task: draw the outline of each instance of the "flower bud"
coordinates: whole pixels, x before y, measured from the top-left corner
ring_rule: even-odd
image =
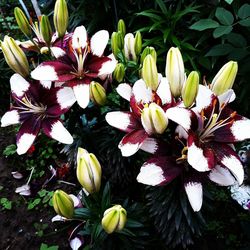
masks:
[[[121,82],[123,81],[125,74],[125,67],[122,63],[118,63],[116,66],[116,67],[113,73],[113,76],[116,81],[120,83]]]
[[[133,34],[131,33],[129,33],[125,35],[124,42],[124,48],[125,56],[127,60],[136,61],[137,58],[135,52],[135,39]]]
[[[90,86],[90,99],[95,103],[99,105],[104,105],[106,101],[106,91],[103,86],[99,83],[94,81],[91,81]]]
[[[118,54],[123,48],[124,44],[124,40],[123,40],[121,32],[113,32],[111,38],[111,45],[112,51],[115,56],[116,58]]]
[[[59,37],[63,37],[67,29],[68,23],[68,10],[66,0],[57,0],[55,4],[54,13],[54,18],[53,16],[54,21],[54,25]]]
[[[51,41],[52,35],[52,30],[48,16],[44,15],[42,15],[40,23],[40,32],[42,36],[43,39],[48,46],[49,46]]]
[[[124,227],[126,223],[127,219],[127,213],[125,209],[120,205],[116,205],[110,208],[105,211],[102,220],[102,226],[105,231],[109,234],[113,233],[115,231],[121,231]]]
[[[86,191],[91,194],[99,191],[101,184],[101,177],[102,171],[101,166],[99,162],[94,154],[90,153],[84,149],[79,147],[78,149],[77,158],[77,178],[79,182]]]
[[[55,212],[59,215],[66,218],[70,219],[73,217],[74,209],[74,203],[72,199],[68,194],[61,190],[56,190],[52,198],[52,201]]]
[[[184,63],[183,62],[182,56],[178,48],[171,47],[167,54],[166,67],[166,77],[168,80],[170,87],[171,93],[172,93],[174,97],[179,97],[181,94],[182,89],[185,79]]]
[[[152,47],[147,46],[143,51],[141,55],[141,64],[143,64],[143,62],[146,56],[150,54],[154,59],[156,63],[157,61],[157,54],[154,48]]]
[[[212,90],[216,95],[220,95],[227,91],[229,89],[231,89],[234,83],[237,73],[238,69],[238,65],[237,62],[233,61],[230,61],[224,65],[219,71],[214,78],[211,84],[212,86]]]
[[[159,84],[158,79],[158,73],[156,63],[153,57],[150,54],[146,56],[143,62],[142,70],[141,72],[142,78],[145,82],[147,87],[148,87],[155,91],[158,87]]]
[[[3,42],[1,42],[1,47],[6,61],[10,68],[17,73],[18,73],[24,77],[27,77],[29,74],[29,66],[27,58],[25,54],[22,50],[17,44],[14,39],[8,36],[5,36]]]
[[[155,103],[150,103],[148,107],[147,106],[142,110],[141,117],[141,121],[143,126],[145,130],[149,135],[154,134],[162,134],[166,129],[168,124],[168,120],[163,109]]]
[[[117,30],[119,32],[121,32],[122,38],[123,39],[126,33],[126,28],[125,23],[123,19],[121,19],[118,21]]]
[[[194,71],[192,71],[188,76],[188,77],[183,87],[182,92],[182,97],[185,107],[189,107],[192,105],[196,98],[198,92],[199,84],[199,76],[198,72]]]
[[[19,7],[15,7],[14,10],[14,12],[15,18],[20,29],[25,35],[29,37],[32,34],[30,24],[28,20],[23,12]]]
[[[137,30],[135,37],[135,53],[137,56],[141,53],[142,47],[142,40],[141,33],[138,31]]]

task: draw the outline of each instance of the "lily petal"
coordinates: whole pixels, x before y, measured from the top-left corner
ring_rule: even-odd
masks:
[[[170,90],[170,86],[168,82],[166,77],[162,77],[156,92],[157,94],[161,99],[163,105],[169,103],[173,102],[172,101],[172,95]]]
[[[197,182],[187,182],[189,183],[185,183],[184,185],[187,196],[191,206],[193,208],[194,212],[198,212],[201,208],[203,199],[203,194],[202,187],[201,183]]]
[[[63,111],[63,109],[67,109],[69,108],[75,103],[76,99],[73,91],[72,88],[66,87],[59,89],[56,95],[57,97],[57,101]]]
[[[120,83],[116,89],[117,93],[122,97],[128,101],[130,101],[130,100],[132,93],[132,89],[130,85],[126,83],[121,83],[121,85]]]
[[[10,79],[10,86],[12,93],[16,95],[18,97],[22,97],[29,88],[30,87],[30,83],[25,80],[22,76],[16,73],[12,75]]]
[[[148,137],[147,133],[143,130],[135,130],[131,132],[124,136],[120,143],[119,142],[118,148],[121,150],[122,156],[128,157],[134,154],[139,150],[145,139],[149,138]]]
[[[212,91],[207,87],[203,85],[199,85],[198,93],[196,99],[196,107],[199,113],[202,109],[204,109],[208,108],[211,104],[213,100],[214,96],[215,97]]]
[[[82,246],[83,242],[77,237],[73,238],[75,239],[70,240],[70,246],[72,250],[77,250]]]
[[[18,124],[20,121],[19,112],[18,114],[17,110],[12,110],[7,112],[2,116],[1,121],[1,127],[4,127],[15,124]]]
[[[132,92],[134,96],[137,103],[141,102],[144,103],[150,103],[152,100],[152,90],[146,86],[145,82],[141,79],[137,81],[136,81],[133,87]]]
[[[77,27],[74,31],[72,38],[72,47],[75,49],[81,49],[79,48],[84,49],[86,47],[87,43],[87,32],[85,27],[84,26],[81,26]]]
[[[211,170],[208,176],[210,180],[222,186],[229,186],[235,184],[235,179],[229,171],[225,168],[221,167],[217,165],[214,169]]]
[[[89,84],[78,84],[73,87],[73,89],[77,102],[80,107],[84,109],[85,108],[88,106],[90,98],[90,88]]]
[[[108,31],[104,30],[103,30],[96,32],[92,37],[90,43],[92,53],[97,56],[102,56],[107,45],[109,39],[109,35]]]

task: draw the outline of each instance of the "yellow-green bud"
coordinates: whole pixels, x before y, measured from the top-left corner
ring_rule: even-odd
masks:
[[[113,32],[111,36],[111,45],[112,51],[116,58],[117,58],[118,53],[123,49],[124,44],[124,40],[123,40],[121,32]]]
[[[51,41],[52,35],[52,30],[48,16],[44,15],[42,15],[40,23],[40,32],[42,36],[43,39],[48,46],[49,46]]]
[[[105,211],[102,220],[102,226],[105,231],[109,234],[113,233],[115,231],[121,231],[125,226],[127,219],[127,213],[125,209],[120,205],[116,205],[110,208]]]
[[[157,54],[154,48],[152,47],[147,46],[143,51],[141,55],[141,59],[140,60],[141,64],[143,64],[143,62],[146,56],[150,54],[154,59],[156,63],[157,61]]]
[[[68,11],[67,4],[66,0],[57,0],[55,4],[54,13],[54,25],[59,37],[63,37],[67,29],[68,23]]]
[[[6,61],[10,68],[14,71],[18,73],[24,77],[27,77],[29,74],[29,66],[27,58],[25,54],[22,50],[17,44],[14,39],[8,36],[5,36],[3,42],[1,42],[1,47]]]
[[[19,7],[15,7],[14,12],[15,18],[20,29],[25,35],[29,37],[32,33],[29,21],[28,20],[23,12]]]
[[[153,57],[150,54],[146,56],[143,62],[142,70],[141,72],[142,78],[145,82],[147,86],[148,87],[155,91],[158,87],[159,84],[158,79],[158,73],[156,63]]]
[[[141,116],[141,120],[143,127],[145,130],[149,135],[154,134],[162,134],[166,129],[168,124],[168,120],[165,113],[163,109],[155,103],[149,103],[151,104],[147,107],[146,105],[142,111]]]
[[[196,98],[198,92],[199,84],[199,76],[198,72],[194,71],[192,71],[188,76],[188,77],[185,83],[184,84],[182,91],[182,97],[185,107],[190,107],[194,102]]]
[[[76,169],[77,178],[79,182],[86,191],[91,194],[99,191],[100,189],[101,183],[101,179],[102,171],[101,166],[95,155],[91,153],[88,153],[88,151],[84,149],[79,147],[78,149],[77,158],[77,171]]]
[[[124,20],[120,19],[118,22],[117,29],[118,33],[120,31],[122,35],[122,37],[123,39],[126,33],[126,28]]]
[[[127,60],[136,61],[137,59],[135,52],[135,39],[133,34],[131,33],[129,33],[125,35],[124,40],[124,50],[125,56]]]
[[[122,63],[118,63],[116,66],[116,67],[113,73],[113,76],[116,81],[120,83],[121,82],[123,81],[125,74],[125,67]]]
[[[104,87],[99,83],[94,81],[93,80],[90,84],[90,97],[93,102],[99,105],[104,105],[106,101],[106,91]]]
[[[61,190],[56,190],[52,198],[52,201],[54,209],[57,214],[66,218],[70,219],[73,217],[74,211],[74,204],[73,200],[68,194]]]
[[[182,56],[178,48],[171,47],[167,54],[166,67],[165,73],[169,83],[171,92],[172,93],[174,97],[179,97],[181,94],[182,88],[185,81],[185,76],[184,65],[183,61]]]
[[[224,65],[219,71],[214,78],[211,84],[212,86],[212,90],[216,95],[220,95],[227,91],[227,90],[231,89],[234,83],[237,73],[238,69],[238,65],[237,62],[233,61],[230,61]]]
[[[138,31],[137,30],[135,37],[135,53],[137,56],[141,53],[142,47],[142,37],[140,32]]]

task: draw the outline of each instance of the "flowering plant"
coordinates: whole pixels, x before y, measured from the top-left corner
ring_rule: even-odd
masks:
[[[72,249],[77,249],[83,244],[88,244],[88,237],[83,237],[91,234],[90,247],[95,247],[94,241],[104,242],[111,233],[117,234],[119,239],[123,241],[122,234],[134,241],[133,228],[143,228],[143,221],[134,219],[127,201],[120,202],[122,197],[111,202],[110,189],[107,171],[104,167],[108,160],[101,155],[104,150],[100,143],[100,151],[96,153],[98,157],[79,146],[88,147],[88,143],[80,140],[76,129],[82,126],[81,133],[92,131],[92,127],[98,128],[98,122],[105,123],[100,137],[107,133],[115,135],[109,142],[117,147],[118,160],[114,159],[119,171],[127,157],[135,157],[140,166],[137,170],[136,182],[151,186],[164,186],[169,190],[174,189],[177,195],[185,189],[185,195],[181,195],[181,205],[188,199],[193,215],[201,210],[203,201],[203,190],[207,183],[223,186],[241,185],[244,180],[244,171],[242,163],[236,152],[235,144],[250,138],[250,120],[238,114],[229,107],[236,97],[232,88],[234,83],[238,68],[237,62],[231,61],[224,65],[211,82],[199,83],[202,73],[185,70],[183,59],[180,50],[174,47],[166,51],[165,72],[159,72],[157,66],[157,53],[153,47],[142,47],[143,42],[140,32],[127,34],[124,22],[120,19],[117,30],[111,37],[111,48],[107,47],[109,40],[109,33],[105,30],[98,31],[93,36],[89,36],[84,26],[76,27],[73,32],[67,32],[68,13],[66,0],[57,0],[54,13],[54,25],[57,30],[53,33],[47,16],[43,15],[38,25],[28,21],[21,9],[15,9],[15,17],[20,28],[29,39],[25,42],[18,42],[7,36],[1,44],[2,51],[9,66],[16,73],[10,78],[11,96],[10,110],[1,117],[1,127],[17,124],[21,124],[16,141],[18,155],[25,154],[33,145],[41,130],[47,136],[64,144],[68,144],[64,151],[73,151],[74,159],[71,164],[76,166],[76,175],[82,189],[77,198],[60,190],[55,191],[53,198],[53,205],[58,216],[52,220],[80,220],[70,236]],[[34,69],[30,69],[30,59],[27,52],[31,50],[37,54],[32,61]],[[89,122],[86,117],[97,111],[99,117]],[[71,117],[81,116],[82,123],[77,122],[72,126]],[[170,208],[166,212],[170,219],[173,214]],[[118,135],[117,129],[122,131],[122,139]],[[177,188],[173,189],[172,184],[178,182]],[[92,142],[97,149],[98,143]],[[32,38],[32,29],[36,37]],[[183,239],[182,245],[188,244]],[[102,164],[98,162],[99,154]]]

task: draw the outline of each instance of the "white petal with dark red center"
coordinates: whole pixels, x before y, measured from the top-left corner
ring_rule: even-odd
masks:
[[[100,69],[99,70],[98,75],[99,77],[103,75],[107,75],[112,73],[114,70],[116,66],[117,62],[114,60],[111,60],[107,61],[102,64]]]
[[[50,48],[54,57],[57,58],[61,57],[65,55],[66,55],[65,51],[62,49],[58,47],[52,47]]]
[[[33,143],[36,137],[35,135],[27,133],[23,133],[17,142],[17,154],[21,155],[22,154],[26,153]]]
[[[185,186],[185,190],[189,201],[191,206],[195,212],[197,212],[201,209],[203,198],[203,194],[202,187],[201,183],[195,182],[189,182],[184,185]]]
[[[184,128],[182,126],[178,125],[176,128],[175,133],[178,134],[179,138],[181,139],[182,138],[187,139],[188,138],[188,134]]]
[[[42,81],[46,80],[45,81],[51,80],[49,81],[54,81],[58,80],[58,76],[53,66],[47,65],[39,65],[38,67],[34,69],[31,73],[31,77],[38,80]]]
[[[81,246],[83,243],[78,237],[73,238],[75,239],[70,240],[70,246],[72,250],[78,250]]]
[[[204,156],[202,148],[197,147],[194,142],[193,144],[192,142],[191,146],[188,147],[187,160],[190,165],[195,169],[200,172],[209,171],[208,159]]]
[[[132,92],[135,97],[136,102],[140,102],[147,103],[151,102],[153,97],[152,96],[152,90],[146,86],[145,82],[141,79],[137,81],[136,81],[133,87]]]
[[[132,89],[130,85],[126,83],[121,83],[121,85],[120,83],[116,89],[117,93],[122,97],[127,100],[130,101],[130,98],[132,94]]]
[[[69,108],[75,103],[76,99],[73,91],[72,88],[66,87],[64,87],[58,91],[56,95],[57,97],[57,101],[62,109]]]
[[[74,31],[72,38],[72,47],[75,49],[80,49],[80,48],[84,49],[86,47],[87,43],[87,34],[86,30],[84,26],[81,26],[77,27]]]
[[[129,126],[129,125],[133,125],[131,123],[131,118],[132,120],[131,114],[123,112],[118,111],[114,111],[106,114],[105,118],[108,124],[112,126],[121,130],[126,131]]]
[[[192,114],[191,111],[190,111],[186,109],[177,107],[175,107],[167,109],[166,114],[168,118],[169,119],[175,122],[180,125],[187,131],[190,129],[191,125],[191,118]]]
[[[198,93],[196,99],[196,108],[197,108],[199,112],[203,109],[209,106],[211,103],[213,95],[213,92],[207,87],[203,85],[199,85]]]
[[[60,142],[65,144],[69,144],[73,143],[73,139],[71,135],[66,129],[60,121],[56,121],[55,123],[51,125],[51,127],[50,136],[54,139]]]
[[[45,87],[46,88],[50,89],[52,84],[52,82],[47,80],[42,80],[44,81],[40,81],[41,85]]]
[[[19,115],[17,111],[15,110],[11,110],[13,111],[9,111],[4,114],[1,119],[1,127],[5,127],[13,124],[18,124],[19,122]]]
[[[158,147],[159,147],[157,142],[156,139],[152,138],[148,138],[146,139],[145,139],[143,143],[140,147],[140,149],[146,152],[154,154],[158,149]]]
[[[123,144],[121,141],[118,146],[119,149],[121,150],[122,156],[127,157],[131,156],[137,152],[140,148],[141,143],[137,142],[139,143],[133,143],[135,144],[129,143]]]
[[[90,98],[90,89],[89,84],[79,84],[73,87],[74,94],[76,98],[78,105],[82,108],[86,108],[88,106]]]
[[[145,165],[141,167],[140,172],[137,177],[137,181],[144,184],[154,186],[161,184],[165,179],[164,175],[162,174],[164,173],[162,169],[158,166],[152,163],[148,164],[145,164]]]
[[[241,141],[250,138],[250,120],[248,119],[241,119],[243,120],[238,120],[233,123],[231,127],[231,131],[233,135],[237,141]]]
[[[235,92],[231,89],[228,90],[224,93],[218,96],[218,98],[221,106],[224,103],[230,103],[234,101],[236,97]]]
[[[169,84],[166,77],[163,77],[161,80],[161,81],[156,92],[157,92],[158,96],[161,98],[162,102],[163,105],[167,103],[171,103],[172,99],[172,97]]]
[[[210,180],[222,186],[229,186],[235,184],[236,180],[235,179],[230,172],[230,171],[225,168],[218,166],[217,166],[211,170],[208,177],[209,177]]]
[[[221,161],[222,164],[229,169],[236,179],[240,186],[243,182],[244,178],[244,170],[242,165],[239,159],[232,155],[228,156],[224,156]]]
[[[92,37],[90,43],[92,53],[97,56],[102,56],[105,49],[107,45],[109,39],[109,35],[108,31],[104,30],[103,30],[96,32]]]
[[[30,83],[25,80],[22,76],[16,73],[15,74],[11,76],[10,80],[10,84],[11,90],[15,95],[19,97],[23,96],[25,92],[29,89]]]

